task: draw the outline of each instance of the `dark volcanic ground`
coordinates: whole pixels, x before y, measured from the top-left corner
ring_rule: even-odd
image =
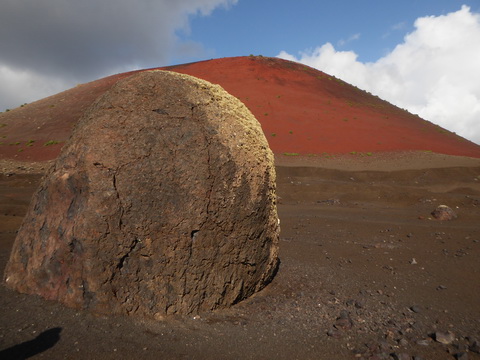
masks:
[[[50,359],[376,359],[480,359],[480,318],[480,160],[469,166],[457,166],[453,160],[441,168],[430,168],[428,160],[416,167],[413,158],[411,169],[392,171],[384,167],[367,171],[362,170],[277,166],[277,177],[281,226],[281,267],[274,281],[264,291],[228,310],[191,317],[169,317],[161,321],[99,316],[66,308],[33,296],[20,295],[0,285],[0,359],[23,359],[28,357]],[[17,230],[41,175],[18,174],[0,175],[0,268],[4,268]],[[439,204],[445,204],[457,211],[458,219],[442,222],[431,219],[430,212]],[[442,333],[447,337],[442,345]]]

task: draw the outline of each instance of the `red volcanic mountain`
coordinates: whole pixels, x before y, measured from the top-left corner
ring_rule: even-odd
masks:
[[[425,150],[445,154],[480,158],[480,146],[423,119],[325,73],[300,64],[280,59],[250,56],[218,59],[162,68],[161,69],[192,75],[220,85],[230,93],[243,101],[261,123],[272,150],[276,153],[320,154]],[[76,122],[95,99],[109,89],[115,82],[134,73],[130,72],[108,77],[84,84],[58,94],[4,113],[0,114],[0,158],[14,158],[20,160],[47,160],[58,156],[62,143],[67,140]]]

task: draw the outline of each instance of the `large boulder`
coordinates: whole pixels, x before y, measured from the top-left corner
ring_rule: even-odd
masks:
[[[37,294],[47,299],[57,300],[69,306],[105,313],[118,313],[157,317],[167,314],[189,314],[230,306],[260,290],[272,279],[277,268],[279,227],[275,201],[275,176],[273,156],[258,122],[243,104],[220,87],[190,76],[162,71],[145,71],[120,81],[97,100],[81,119],[58,159],[47,173],[33,199],[23,224],[18,233],[5,274],[6,285],[22,293]]]

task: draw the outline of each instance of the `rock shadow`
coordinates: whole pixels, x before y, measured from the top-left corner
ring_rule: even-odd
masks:
[[[9,360],[21,360],[30,358],[43,352],[53,347],[60,339],[60,334],[63,328],[57,327],[50,329],[43,332],[33,339],[11,347],[4,350],[0,351],[0,359]]]

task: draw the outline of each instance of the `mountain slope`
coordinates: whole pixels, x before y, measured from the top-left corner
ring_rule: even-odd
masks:
[[[167,69],[193,75],[221,85],[229,92],[242,100],[250,109],[261,123],[273,152],[326,153],[335,153],[418,150],[427,150],[444,154],[480,157],[480,146],[466,140],[440,127],[398,108],[379,98],[315,69],[296,63],[274,58],[254,57],[242,57],[213,60],[171,67]]]
[[[161,69],[179,72],[195,76],[220,85],[244,102],[260,122],[271,147],[275,153],[290,153],[311,154],[426,150],[444,154],[474,157],[480,158],[480,146],[390,104],[370,94],[322,72],[300,64],[280,59],[250,56],[218,59],[167,67]],[[111,76],[78,86],[69,90],[10,111],[0,114],[0,158],[15,158],[21,160],[47,160],[57,156],[63,142],[67,140],[74,126],[87,107],[117,81],[134,73],[130,72]]]

